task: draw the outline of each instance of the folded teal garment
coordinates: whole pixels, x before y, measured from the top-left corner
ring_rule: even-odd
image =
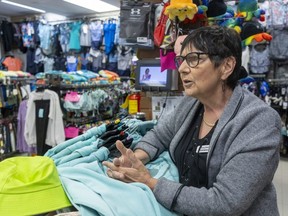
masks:
[[[59,167],[72,167],[80,164],[87,163],[91,163],[95,161],[100,161],[100,162],[108,159],[109,151],[106,147],[100,147],[96,152],[92,152],[90,155],[83,157],[77,158],[71,161],[64,163],[62,163],[55,166]]]
[[[57,167],[58,173],[64,189],[69,199],[75,208],[79,211],[81,215],[90,216],[104,215],[115,216],[139,215],[168,216],[173,216],[180,215],[170,211],[159,204],[155,198],[152,191],[145,185],[141,183],[126,183],[107,177],[105,168],[103,166],[98,160],[91,163],[80,163],[72,167]],[[165,177],[166,174],[169,180],[167,169],[170,169],[169,154],[166,155],[161,156],[150,165],[151,171],[157,174],[157,177]],[[165,168],[165,171],[159,171]],[[156,172],[152,170],[159,170]]]
[[[86,140],[82,141],[80,141],[69,146],[64,149],[56,154],[50,157],[54,160],[54,161],[56,165],[61,161],[63,157],[69,155],[75,151],[76,150],[82,148],[86,146],[90,146],[92,143],[96,141],[96,137],[94,136]]]
[[[72,139],[64,141],[64,142],[50,149],[46,152],[44,156],[51,157],[52,157],[63,150],[76,143],[80,141],[84,141],[92,137],[95,137],[89,141],[93,142],[97,140],[95,139],[97,138],[105,132],[106,132],[106,125],[104,122],[103,124],[97,127],[92,128],[86,131],[87,132],[83,134]],[[62,155],[65,155],[69,153],[66,153]],[[93,140],[94,138],[95,140]]]
[[[99,142],[96,141],[91,144],[87,146],[85,146],[79,149],[75,150],[69,154],[64,156],[60,158],[58,159],[60,160],[55,160],[55,163],[57,166],[71,161],[81,157],[89,156],[91,153],[97,151],[98,147],[98,146],[94,144]]]

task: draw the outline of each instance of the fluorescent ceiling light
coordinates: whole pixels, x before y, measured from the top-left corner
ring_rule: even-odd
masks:
[[[115,6],[104,2],[99,0],[63,0],[69,3],[74,4],[81,7],[91,10],[95,11],[96,12],[106,12],[111,11],[120,10],[119,8]]]
[[[19,7],[35,11],[42,13],[45,13],[46,11],[32,7],[25,5],[9,1],[5,0],[1,0],[1,2],[5,3]]]

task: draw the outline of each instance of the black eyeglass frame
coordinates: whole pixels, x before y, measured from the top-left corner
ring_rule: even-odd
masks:
[[[184,61],[186,61],[189,67],[194,68],[198,66],[199,64],[200,59],[200,55],[205,55],[212,56],[210,55],[215,55],[217,54],[213,54],[201,52],[191,52],[187,54],[186,55],[186,56],[176,56],[174,59],[175,64],[177,69],[179,69],[181,65]],[[193,66],[189,65],[192,63],[189,61],[187,61],[187,56],[188,56],[192,54],[196,54],[197,56],[197,64]],[[182,62],[181,63],[180,65],[177,60],[178,59],[180,58]]]

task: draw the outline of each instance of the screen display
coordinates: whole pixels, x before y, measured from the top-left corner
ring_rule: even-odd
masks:
[[[152,86],[159,87],[165,87],[167,83],[167,70],[165,70],[161,72],[161,67],[159,66],[141,66],[140,69],[139,84],[142,85]]]

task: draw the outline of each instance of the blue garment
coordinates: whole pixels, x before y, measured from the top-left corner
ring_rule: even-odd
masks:
[[[44,49],[49,49],[51,44],[51,38],[53,27],[50,25],[45,25],[41,23],[40,23],[38,27],[39,34],[40,40],[40,47]]]
[[[145,185],[141,183],[124,183],[106,176],[106,168],[97,160],[90,163],[80,163],[72,167],[57,167],[58,173],[64,189],[69,199],[75,208],[79,211],[81,215],[90,216],[105,215],[114,216],[140,215],[167,216],[178,215],[177,213],[171,212],[159,204],[156,200],[151,190]],[[151,173],[156,175],[153,177],[163,177],[177,182],[177,169],[170,158],[168,152],[164,152],[157,160],[147,166]]]
[[[105,23],[103,29],[104,29],[105,49],[105,53],[108,55],[112,50],[114,43],[115,34],[116,28],[116,24],[109,20],[108,23]]]
[[[106,174],[106,167],[102,166],[101,162],[105,160],[111,160],[114,158],[109,158],[109,150],[105,147],[97,148],[104,141],[98,137],[106,131],[106,123],[89,130],[84,134],[74,138],[56,146],[48,151],[46,155],[51,157],[55,162],[63,187],[69,199],[74,206],[79,211],[81,215],[89,216],[106,215],[124,216],[129,215],[156,215],[170,216],[178,214],[171,212],[158,203],[149,187],[141,183],[131,183],[129,184],[109,178]],[[158,178],[164,177],[177,182],[179,178],[177,168],[171,160],[168,152],[163,152],[155,161],[151,162],[146,165],[153,177]],[[136,119],[127,119],[118,124],[120,129],[123,125],[129,126],[126,131],[133,139],[134,145],[139,142],[143,135],[155,125],[157,121],[148,121],[144,122]]]
[[[61,45],[68,44],[70,39],[70,29],[68,24],[66,23],[64,24],[60,24],[60,43]]]
[[[91,35],[92,42],[96,42],[100,43],[102,40],[102,29],[103,27],[101,21],[94,21],[96,22],[92,22],[90,25]]]
[[[88,60],[90,57],[89,53],[82,53],[80,54],[81,60],[81,70],[87,70],[87,65],[89,61]]]
[[[81,76],[85,77],[86,79],[90,79],[95,78],[101,76],[98,74],[88,70],[83,70],[85,71],[81,70],[83,71],[77,71],[76,73]]]
[[[73,23],[72,23],[70,28],[71,28],[70,36],[69,47],[70,50],[79,50],[81,49],[80,42],[80,35],[81,23],[79,22],[75,22]]]
[[[106,147],[101,147],[101,148],[94,152],[93,152],[86,156],[77,158],[66,162],[61,164],[57,165],[57,167],[71,167],[75,166],[79,164],[87,163],[91,163],[95,161],[100,161],[100,162],[108,159],[109,151]],[[82,149],[83,151],[83,148]]]
[[[67,72],[72,72],[77,71],[78,60],[77,57],[73,56],[68,56],[66,57],[67,61]]]
[[[98,146],[99,142],[95,141],[96,142],[93,142],[89,145],[88,146],[80,147],[80,148],[73,151],[71,152],[73,153],[64,156],[55,160],[55,163],[56,165],[63,164],[81,157],[84,157],[89,155],[93,152],[97,151],[98,150]],[[98,140],[100,140],[99,138]]]
[[[94,136],[84,141],[79,141],[66,147],[66,148],[54,155],[50,156],[54,161],[56,165],[60,164],[62,160],[67,160],[64,158],[69,156],[75,151],[86,146],[90,146],[91,144],[95,142],[96,138]],[[93,145],[97,145],[99,144],[95,144]]]

